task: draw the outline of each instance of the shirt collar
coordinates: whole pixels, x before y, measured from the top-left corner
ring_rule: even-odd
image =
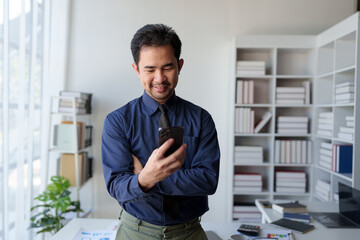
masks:
[[[159,103],[152,98],[147,94],[145,89],[142,97],[144,105],[147,107],[148,111],[150,114],[154,114],[157,110],[159,105]],[[174,91],[174,93],[164,104],[168,111],[169,112],[175,114],[176,107],[176,103],[178,98]]]

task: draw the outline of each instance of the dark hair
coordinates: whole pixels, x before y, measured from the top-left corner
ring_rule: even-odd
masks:
[[[131,49],[134,61],[138,65],[140,55],[140,51],[143,46],[164,46],[169,44],[173,47],[174,51],[174,55],[177,60],[181,59],[180,58],[181,48],[181,42],[177,34],[172,28],[167,26],[163,24],[147,24],[138,30],[133,37],[131,44]]]

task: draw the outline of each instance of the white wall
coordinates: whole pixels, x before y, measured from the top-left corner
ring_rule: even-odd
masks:
[[[212,115],[216,124],[222,153],[220,179],[217,193],[210,197],[210,210],[202,219],[226,221],[230,219],[229,212],[231,201],[230,182],[226,182],[230,173],[227,170],[232,161],[228,156],[229,126],[230,103],[229,94],[231,90],[230,86],[231,44],[232,37],[239,34],[317,34],[354,13],[356,8],[356,0],[207,0],[184,0],[180,1],[160,0],[142,0],[132,1],[110,0],[72,0],[69,46],[69,52],[67,89],[94,93],[93,103],[95,172],[95,193],[96,217],[116,217],[118,209],[116,201],[110,198],[106,190],[102,173],[100,147],[103,120],[108,113],[142,94],[143,90],[137,77],[131,67],[132,59],[130,51],[130,41],[136,30],[148,23],[164,23],[173,27],[179,35],[183,44],[182,56],[186,61],[180,77],[177,94],[207,109]]]

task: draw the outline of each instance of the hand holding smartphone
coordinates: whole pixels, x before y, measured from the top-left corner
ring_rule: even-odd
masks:
[[[158,147],[159,147],[165,142],[169,139],[172,138],[174,139],[174,143],[166,152],[164,156],[166,157],[168,156],[177,150],[183,143],[184,128],[182,127],[169,127],[165,128],[160,128],[158,134],[159,134],[158,139]]]

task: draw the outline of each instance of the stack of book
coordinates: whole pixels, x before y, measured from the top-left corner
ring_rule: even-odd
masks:
[[[262,190],[262,175],[259,173],[235,173],[234,176],[234,192],[261,192]]]
[[[70,98],[61,98],[59,102],[59,107],[58,111],[61,112],[70,113],[74,111],[75,108],[75,113],[82,114],[90,114],[91,112],[91,104],[92,94],[90,93],[79,92],[73,91],[60,91],[60,96],[63,97],[68,97]],[[73,102],[71,98],[70,97],[75,97],[75,106],[73,106]]]
[[[248,204],[244,203],[246,204],[236,205],[233,208],[233,220],[240,221],[240,222],[257,223],[261,223],[261,214],[257,207],[253,204],[249,203]]]
[[[254,81],[252,80],[238,80],[237,83],[236,104],[253,104],[254,102]]]
[[[254,133],[255,111],[250,108],[236,108],[235,111],[235,133]]]
[[[306,92],[306,88],[304,87],[276,87],[276,103],[279,104],[300,104],[309,103],[309,97],[306,95],[310,92]]]
[[[306,173],[303,171],[282,171],[278,170],[275,174],[276,174],[275,184],[276,188],[276,192],[297,193],[305,193],[306,189]]]
[[[263,61],[237,61],[237,66],[236,71],[237,75],[265,75],[265,62]]]
[[[312,142],[308,140],[275,140],[275,154],[274,161],[275,163],[298,164],[308,164],[312,162]]]
[[[336,84],[335,89],[335,102],[341,104],[349,103],[353,103],[354,101],[354,82],[343,82],[345,83]]]
[[[263,147],[261,146],[235,146],[234,161],[235,164],[259,164],[263,163]]]
[[[315,191],[314,196],[318,199],[322,201],[330,202],[330,192],[331,186],[330,182],[329,182],[319,179],[318,178],[315,187]]]
[[[345,140],[353,141],[354,139],[354,116],[345,116],[346,126],[342,126],[339,128],[338,137],[339,138]]]
[[[331,137],[333,134],[333,112],[322,112],[318,114],[318,123],[317,134]]]
[[[295,221],[301,222],[310,223],[311,219],[311,218],[310,214],[306,213],[292,213],[284,212],[283,214],[283,218]]]
[[[277,133],[284,134],[307,134],[308,132],[308,117],[298,116],[279,116],[277,120]]]
[[[307,212],[307,208],[306,205],[302,204],[301,204],[297,201],[295,202],[289,202],[281,203],[283,202],[277,203],[273,203],[272,205],[272,209],[280,213],[303,213]]]
[[[54,125],[53,144],[57,149],[64,151],[74,151],[79,150],[91,146],[92,142],[92,126],[86,126],[85,123],[78,121],[77,124],[76,131],[72,121],[62,121],[61,124]],[[77,139],[77,143],[78,149],[74,147],[76,143],[74,137],[76,133]]]
[[[352,173],[353,152],[353,145],[349,144],[333,144],[332,147],[332,171],[340,173]]]
[[[332,144],[327,142],[321,142],[320,145],[319,151],[319,155],[318,164],[322,167],[327,168],[325,169],[331,170],[332,168],[332,157],[333,159],[332,152]]]
[[[75,155],[73,154],[61,154],[61,156],[59,166],[60,166],[59,171],[60,176],[62,176],[68,178],[70,182],[71,186],[76,186],[75,160]],[[80,182],[80,185],[84,184],[88,179],[92,177],[92,171],[93,173],[92,164],[92,158],[89,158],[87,153],[86,152],[82,152],[78,154],[78,174]]]

